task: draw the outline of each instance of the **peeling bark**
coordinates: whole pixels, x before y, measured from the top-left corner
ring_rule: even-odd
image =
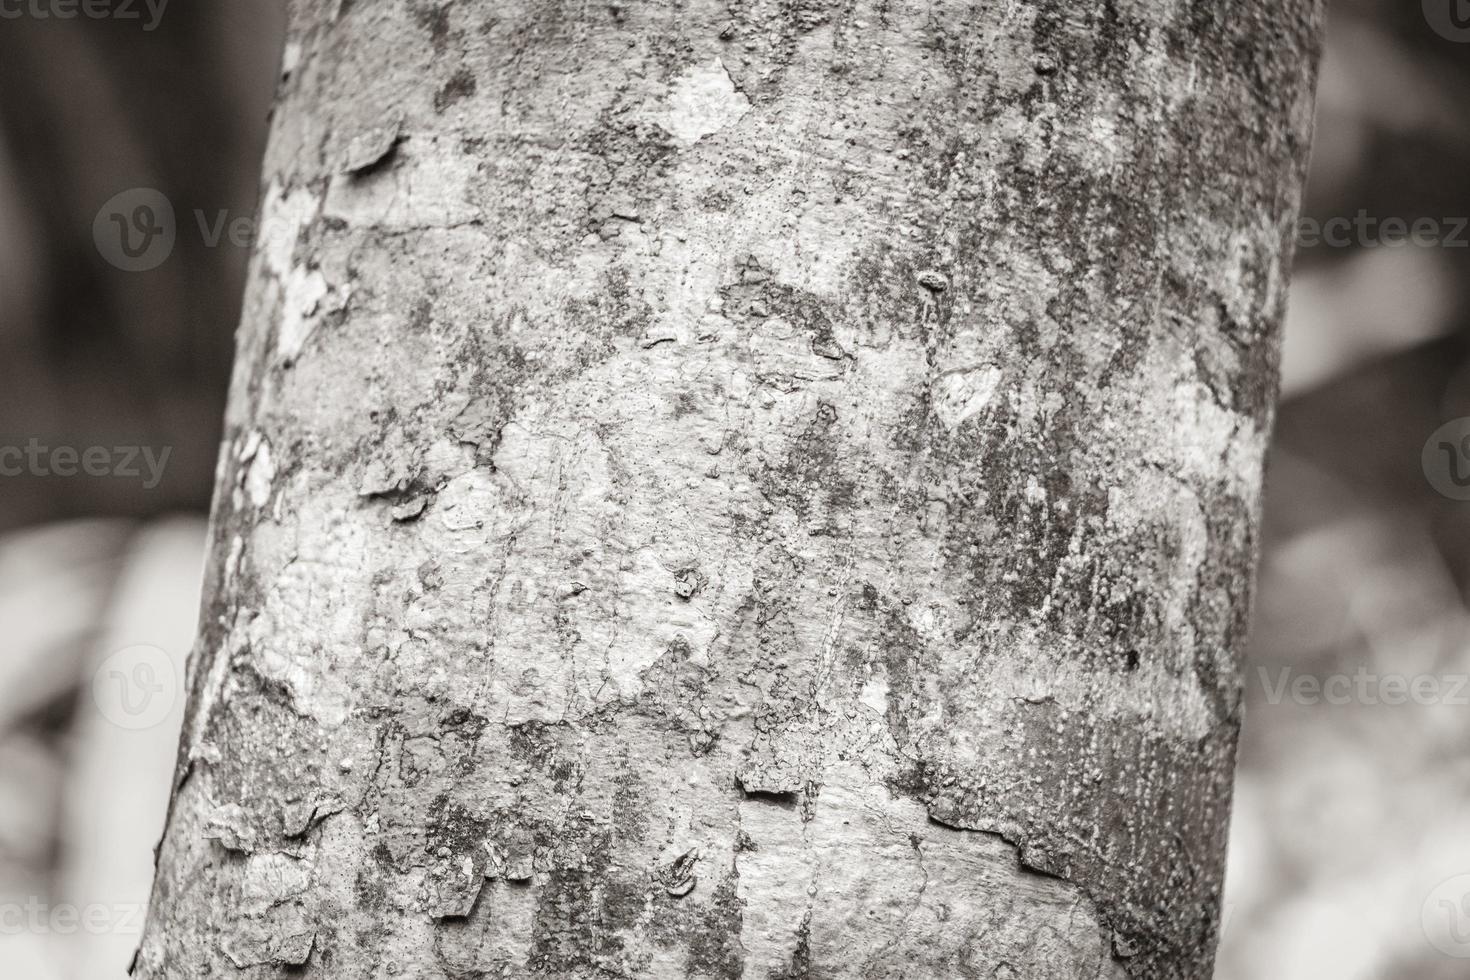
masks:
[[[419,3],[303,0],[294,7],[217,491],[211,571],[177,779],[138,976],[374,978],[1207,978],[1213,953],[1266,435],[1271,421],[1286,264],[1308,139],[1318,0],[978,4],[956,0]]]

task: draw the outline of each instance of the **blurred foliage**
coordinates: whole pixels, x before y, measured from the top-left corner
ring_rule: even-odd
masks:
[[[1449,704],[1298,703],[1267,696],[1284,672],[1321,678],[1358,672],[1449,678],[1470,670],[1470,618],[1464,605],[1470,569],[1470,503],[1443,498],[1431,488],[1421,467],[1421,449],[1441,423],[1470,413],[1470,231],[1460,244],[1301,248],[1297,254],[1283,360],[1283,397],[1267,468],[1266,527],[1252,646],[1246,667],[1247,715],[1239,767],[1219,980],[1392,980],[1470,976],[1470,962],[1437,951],[1425,936],[1425,903],[1438,883],[1470,869],[1470,708]],[[1430,30],[1420,1],[1339,0],[1332,8],[1305,213],[1316,224],[1338,217],[1432,218],[1447,231],[1470,213],[1470,44],[1454,42]]]
[[[177,1],[150,32],[139,21],[110,19],[6,19],[0,29],[0,435],[11,446],[35,435],[54,444],[134,444],[173,447],[165,481],[153,490],[119,477],[57,479],[13,477],[0,481],[0,530],[64,518],[97,514],[143,516],[208,506],[247,253],[229,245],[207,248],[194,214],[249,216],[255,212],[258,176],[283,24],[283,6],[274,0]],[[100,207],[117,193],[135,187],[155,187],[173,200],[180,224],[179,244],[170,260],[146,276],[120,271],[104,261],[93,241],[93,221]]]

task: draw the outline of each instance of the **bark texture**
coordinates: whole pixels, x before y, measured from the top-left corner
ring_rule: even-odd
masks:
[[[645,2],[309,0],[295,4],[217,492],[212,565],[178,777],[137,976],[369,978],[1194,978],[1210,975],[1240,700],[1237,661],[1245,635],[1289,244],[1308,139],[1318,0],[969,0],[649,0]]]

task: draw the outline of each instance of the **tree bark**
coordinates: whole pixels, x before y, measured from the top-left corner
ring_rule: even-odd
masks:
[[[137,976],[369,978],[1208,978],[1213,958],[1266,439],[1273,411],[1279,318],[1310,125],[1319,1],[648,0],[644,2],[301,0],[294,6],[217,490],[210,574],[175,790]]]

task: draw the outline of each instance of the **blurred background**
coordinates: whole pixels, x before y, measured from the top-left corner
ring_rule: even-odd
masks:
[[[177,694],[196,616],[209,496],[283,21],[277,0],[151,5],[135,0],[133,20],[119,17],[7,21],[0,35],[0,444],[33,449],[0,484],[0,963],[26,980],[121,980],[138,939],[181,715]],[[1269,465],[1264,553],[1247,678],[1248,713],[1239,766],[1219,980],[1408,980],[1470,977],[1470,507],[1470,399],[1470,4],[1462,0],[1334,0],[1320,91],[1315,151],[1286,332],[1282,407]],[[121,220],[125,248],[99,247],[96,221]],[[163,202],[134,188],[157,188],[173,207],[176,234],[160,245]]]

